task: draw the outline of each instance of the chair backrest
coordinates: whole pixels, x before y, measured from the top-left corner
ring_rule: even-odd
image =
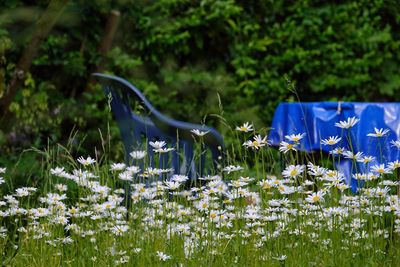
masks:
[[[137,150],[143,147],[143,140],[146,140],[146,147],[149,157],[149,165],[154,168],[154,152],[147,142],[157,140],[166,142],[175,149],[169,153],[164,153],[160,155],[160,160],[161,166],[156,167],[167,168],[172,167],[175,174],[184,174],[193,179],[206,174],[205,169],[206,152],[210,151],[214,170],[216,170],[218,162],[223,158],[224,145],[222,136],[212,127],[179,121],[170,118],[164,115],[154,108],[138,89],[127,81],[119,77],[97,73],[93,74],[102,85],[105,93],[111,100],[110,104],[114,116],[118,124],[125,149],[125,161],[130,164],[129,153],[134,150]],[[191,131],[195,129],[209,132],[201,138],[202,144],[201,155],[195,158],[194,147],[195,140],[194,135]],[[148,117],[139,115],[134,113],[130,101],[137,101],[145,110]],[[169,155],[173,156],[170,161]]]

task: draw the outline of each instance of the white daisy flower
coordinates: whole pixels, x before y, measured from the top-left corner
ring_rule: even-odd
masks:
[[[133,166],[135,165],[131,166],[130,166],[126,168],[126,172],[129,172],[131,174],[136,174],[140,172],[142,170],[137,166]]]
[[[150,141],[149,144],[151,146],[155,149],[153,150],[158,150],[163,148],[166,144],[166,142],[164,141],[156,141],[154,142]]]
[[[394,160],[396,161],[390,162],[388,163],[388,167],[390,170],[394,170],[400,168],[400,161],[398,160]]]
[[[58,167],[50,169],[50,173],[53,175],[58,176],[63,176],[61,175],[65,174],[64,167]]]
[[[290,141],[298,143],[296,142],[299,142],[306,134],[304,133],[300,133],[302,134],[296,134],[286,135],[285,138]]]
[[[317,191],[319,192],[315,192],[308,196],[305,200],[310,203],[315,203],[322,202],[324,201],[324,197],[325,193],[322,191]]]
[[[329,152],[329,154],[336,155],[341,155],[347,150],[343,147],[338,147]]]
[[[327,169],[314,164],[310,162],[307,164],[308,170],[308,174],[314,176],[323,176],[327,171]]]
[[[239,166],[230,165],[228,166],[224,168],[223,167],[223,171],[227,172],[228,174],[232,172],[243,170],[243,167]]]
[[[172,148],[161,148],[159,149],[153,149],[154,152],[159,153],[167,153],[171,151],[173,151],[176,149]]]
[[[147,154],[147,152],[145,151],[132,151],[130,154],[130,156],[134,159],[138,160],[139,159],[143,159]]]
[[[166,261],[172,258],[171,257],[171,256],[168,255],[162,252],[158,251],[156,253],[158,257],[161,261]]]
[[[385,188],[380,188],[378,187],[374,189],[372,193],[373,193],[373,196],[380,197],[384,197],[390,192],[390,188],[386,186]]]
[[[305,166],[303,165],[289,165],[289,166],[285,168],[286,169],[282,172],[282,176],[286,178],[295,178],[303,173]]]
[[[348,118],[347,121],[340,121],[339,123],[335,123],[335,126],[343,129],[349,129],[351,128],[359,122],[359,119],[355,117],[350,117],[352,118]]]
[[[142,249],[140,248],[133,248],[133,250],[132,251],[136,254],[140,253]]]
[[[285,153],[286,153],[291,150],[296,151],[297,144],[293,144],[283,141],[281,142],[280,143],[279,151]]]
[[[175,181],[176,182],[182,183],[187,181],[189,178],[188,176],[184,175],[178,175],[176,174],[172,176],[171,180]]]
[[[341,141],[342,138],[337,136],[329,136],[329,138],[327,139],[322,140],[321,143],[321,144],[325,145],[329,145],[331,146],[336,144]]]
[[[164,183],[167,189],[171,190],[175,190],[178,189],[181,184],[181,183],[174,181],[164,181]]]
[[[375,160],[375,157],[371,156],[365,156],[361,158],[356,161],[361,162],[365,164],[369,163]]]
[[[265,179],[258,182],[258,183],[261,188],[265,190],[271,189],[273,185],[271,180]]]
[[[367,178],[367,174],[365,173],[354,173],[356,174],[352,174],[352,177],[357,180],[366,180]]]
[[[126,165],[123,163],[114,163],[111,165],[111,169],[109,170],[114,171],[120,171],[124,169],[125,169]]]
[[[210,132],[211,131],[201,131],[197,129],[192,129],[191,132],[198,136],[202,137],[203,136]]]
[[[67,185],[63,184],[56,184],[55,187],[58,191],[63,192],[67,191],[68,189]]]
[[[374,127],[374,129],[375,133],[371,133],[367,134],[367,136],[372,137],[377,137],[379,138],[385,136],[389,131],[389,129],[382,129],[384,128],[378,129]]]
[[[129,228],[129,226],[125,225],[116,225],[111,228],[111,232],[116,235],[118,236],[122,236]]]
[[[400,150],[400,140],[395,140],[397,141],[393,140],[390,142],[392,145],[392,146],[398,147],[396,148]]]
[[[236,130],[239,131],[244,132],[248,132],[253,131],[253,125],[248,122],[245,122],[243,125],[239,126],[236,127]]]
[[[132,173],[128,171],[127,171],[120,173],[118,176],[119,179],[125,181],[132,181],[133,179]]]
[[[258,149],[262,147],[263,147],[268,144],[267,137],[266,135],[263,139],[261,136],[262,135],[257,135],[252,139],[254,140],[249,140],[243,143],[243,146],[248,147],[246,148]]]
[[[147,167],[144,174],[146,174],[152,176],[156,176],[162,174],[162,169],[155,168],[149,167]]]
[[[357,161],[358,161],[363,157],[363,153],[362,152],[358,152],[355,154],[351,151],[344,151],[343,154],[345,158],[351,159]]]
[[[287,257],[286,255],[279,255],[275,257],[271,257],[274,259],[280,261],[284,261],[288,258]]]
[[[378,164],[380,165],[375,165],[371,166],[371,171],[379,174],[384,174],[391,173],[391,170],[389,168],[385,168],[385,165],[383,164]]]
[[[91,158],[90,156],[86,158],[86,159],[81,156],[82,157],[80,157],[76,160],[81,164],[85,166],[91,165],[95,163],[96,161],[96,160]]]

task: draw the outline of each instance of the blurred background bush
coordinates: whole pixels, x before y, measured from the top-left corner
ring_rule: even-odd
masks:
[[[176,119],[198,123],[204,122],[225,131],[218,117],[211,114],[222,115],[231,126],[250,120],[258,127],[269,127],[276,105],[282,101],[298,101],[296,95],[286,87],[288,79],[296,88],[300,101],[400,101],[400,6],[397,0],[330,1],[316,0],[136,0],[95,1],[73,0],[32,1],[26,0],[2,0],[0,6],[0,96],[5,96],[22,54],[33,35],[39,30],[35,25],[53,1],[65,5],[53,28],[42,40],[30,67],[9,106],[0,110],[2,118],[0,126],[0,167],[19,157],[21,151],[32,146],[40,148],[59,143],[76,143],[76,154],[91,154],[100,149],[102,141],[110,143],[116,160],[123,160],[117,127],[112,120],[106,98],[100,88],[89,85],[91,72],[98,70],[124,77],[138,87],[159,110]],[[121,16],[111,46],[105,51],[100,48],[105,34],[107,22],[117,10]],[[35,160],[27,156],[27,163]]]

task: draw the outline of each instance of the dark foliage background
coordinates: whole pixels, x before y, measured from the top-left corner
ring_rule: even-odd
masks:
[[[104,71],[124,77],[140,88],[159,110],[177,119],[199,123],[204,122],[226,131],[218,117],[209,114],[222,115],[231,126],[246,121],[253,121],[257,127],[269,127],[276,104],[282,101],[298,101],[296,96],[287,87],[287,79],[294,84],[301,101],[400,101],[400,79],[400,3],[394,0],[362,0],[358,1],[286,0],[179,0],[95,1],[71,0],[56,25],[41,46],[28,75],[10,107],[11,112],[0,127],[0,165],[5,164],[24,149],[32,146],[43,147],[57,143],[65,144],[69,141],[76,145],[77,154],[90,154],[101,147],[100,131],[106,143],[111,136],[113,153],[116,159],[122,159],[121,145],[118,141],[118,130],[113,123],[106,99],[100,88],[86,89],[91,72],[100,64]],[[4,0],[0,3],[0,96],[3,95],[23,49],[32,31],[32,26],[48,5],[50,1]],[[111,50],[105,55],[99,54],[98,49],[108,16],[113,9],[120,11],[121,19]]]

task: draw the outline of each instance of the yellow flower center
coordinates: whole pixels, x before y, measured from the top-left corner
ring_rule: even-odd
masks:
[[[292,176],[292,177],[297,175],[298,171],[295,169],[294,169],[290,172],[290,176]]]
[[[272,186],[268,183],[264,183],[262,187],[264,189],[270,189],[271,187]]]
[[[318,202],[319,201],[321,197],[318,195],[316,195],[312,197],[312,201],[314,202]]]

